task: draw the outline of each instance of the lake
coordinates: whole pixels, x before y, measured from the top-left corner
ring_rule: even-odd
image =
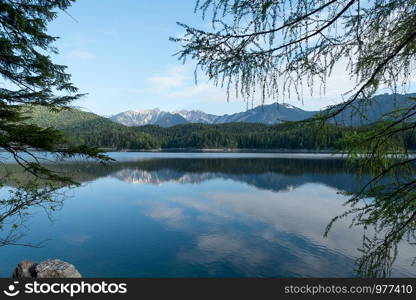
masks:
[[[326,227],[332,218],[343,213],[347,209],[343,204],[349,197],[341,193],[355,191],[364,180],[348,170],[343,159],[326,155],[230,153],[109,153],[118,161],[105,166],[89,162],[72,161],[60,164],[59,168],[74,175],[82,185],[72,189],[63,189],[63,206],[49,215],[40,207],[30,208],[30,215],[25,222],[18,243],[31,244],[43,243],[41,248],[7,245],[1,246],[0,277],[10,277],[17,262],[26,259],[36,261],[57,258],[73,263],[84,277],[355,277],[354,262],[361,253],[357,250],[362,244],[363,228],[349,227],[351,218],[340,219],[334,226],[327,237],[323,236]],[[401,242],[398,256],[394,264],[393,276],[416,276],[416,268],[411,265],[415,252],[413,246]],[[10,188],[5,187],[0,191],[3,197]]]

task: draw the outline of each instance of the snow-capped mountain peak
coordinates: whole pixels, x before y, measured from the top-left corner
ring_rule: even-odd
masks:
[[[139,126],[151,124],[168,127],[180,124],[193,123],[216,124],[235,122],[241,122],[258,123],[271,124],[280,123],[283,121],[296,121],[305,119],[310,117],[317,112],[306,111],[286,103],[282,104],[275,103],[268,105],[262,105],[246,111],[229,115],[224,115],[220,116],[206,113],[199,110],[180,110],[172,112],[163,111],[158,108],[153,109],[139,110],[135,111],[131,110],[114,115],[110,118],[114,121],[127,126]]]

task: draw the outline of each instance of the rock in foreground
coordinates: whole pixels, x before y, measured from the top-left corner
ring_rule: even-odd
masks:
[[[71,264],[57,259],[52,259],[40,263],[36,263],[31,261],[23,261],[18,264],[13,274],[12,278],[80,278],[82,277],[78,270]]]
[[[24,260],[25,261],[21,261],[16,267],[14,272],[12,276],[14,278],[34,278],[35,273],[35,269],[36,263],[32,261],[28,261]]]

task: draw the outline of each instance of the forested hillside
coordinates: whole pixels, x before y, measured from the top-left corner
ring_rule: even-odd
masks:
[[[95,114],[75,109],[53,112],[45,108],[29,106],[25,108],[30,119],[26,121],[45,127],[54,127],[63,131],[67,136],[69,141],[74,144],[85,144],[102,148],[109,148],[118,150],[125,149],[135,150],[184,148],[201,149],[231,148],[240,149],[283,149],[294,150],[298,149],[319,150],[327,150],[336,149],[342,141],[342,137],[346,134],[371,130],[372,126],[354,127],[343,127],[328,125],[318,131],[309,124],[298,124],[288,123],[272,125],[249,123],[203,124],[182,124],[167,128],[151,125],[132,127],[127,127]],[[406,137],[409,148],[416,148],[414,136],[410,133]]]
[[[103,148],[126,149],[150,149],[159,147],[158,143],[148,134],[132,130],[132,129],[123,125],[113,122],[110,120],[92,113],[86,112],[76,109],[54,112],[46,108],[39,106],[28,106],[25,109],[27,115],[31,117],[27,122],[35,124],[44,127],[53,127],[62,130],[66,135],[70,143],[77,144],[85,144]]]
[[[186,124],[165,128],[150,125],[138,127],[133,127],[137,132],[149,134],[156,138],[163,148],[229,148],[252,149],[332,149],[336,147],[336,143],[341,137],[343,130],[334,126],[329,126],[323,130],[321,134],[317,135],[315,130],[309,126],[301,125],[296,126],[287,124],[271,125],[247,123],[229,123],[216,125],[204,124]]]

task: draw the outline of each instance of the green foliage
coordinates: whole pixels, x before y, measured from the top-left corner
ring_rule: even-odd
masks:
[[[66,66],[59,65],[52,62],[48,52],[57,53],[57,49],[51,45],[57,38],[47,34],[47,24],[57,16],[55,9],[66,10],[74,0],[50,0],[46,1],[40,0],[30,1],[20,0],[14,1],[0,0],[0,72],[2,77],[14,85],[15,89],[0,88],[0,98],[3,103],[35,103],[49,106],[66,105],[80,96],[76,94],[77,90],[69,81],[70,75],[65,72]],[[62,96],[57,96],[54,91],[66,92],[70,94]]]
[[[3,231],[8,220],[13,220],[9,233],[0,239],[0,245],[15,244],[20,235],[16,234],[16,230],[22,222],[26,210],[31,206],[44,206],[48,210],[52,209],[53,205],[46,205],[55,201],[56,189],[53,184],[61,187],[66,185],[70,186],[76,184],[71,178],[53,171],[42,164],[38,158],[35,149],[55,153],[57,157],[81,155],[87,157],[96,159],[102,162],[110,160],[96,148],[78,144],[74,146],[68,143],[66,136],[57,129],[49,126],[39,126],[29,121],[23,110],[26,105],[34,105],[46,107],[52,110],[63,110],[73,101],[82,96],[70,81],[70,76],[66,71],[66,66],[55,64],[52,60],[50,54],[58,54],[57,49],[53,47],[53,43],[58,38],[48,34],[47,29],[48,23],[57,17],[57,10],[66,10],[75,0],[0,0],[0,77],[2,81],[0,85],[0,151],[8,151],[23,170],[40,180],[48,182],[49,188],[39,187],[36,180],[23,186],[18,186],[16,190],[10,192],[10,197],[0,201],[0,226]],[[5,179],[1,178],[0,187]]]
[[[160,143],[162,148],[183,148],[214,149],[219,148],[254,149],[287,149],[332,150],[336,148],[337,144],[343,133],[343,129],[328,124],[326,132],[325,139],[321,139],[310,126],[306,126],[302,124],[288,124],[270,125],[247,123],[229,123],[227,124],[210,125],[204,124],[189,124],[179,125],[168,128],[164,128],[156,126],[144,126],[133,128],[140,132],[148,133],[156,138]]]
[[[167,149],[176,148],[213,149],[220,148],[255,149],[334,149],[345,130],[331,125],[327,126],[325,135],[317,136],[312,127],[301,124],[289,124],[269,125],[250,123],[232,123],[215,125],[201,124],[184,124],[167,128],[151,125],[135,127],[127,127],[97,115],[75,109],[71,109],[55,112],[41,106],[28,106],[24,108],[25,114],[29,118],[26,122],[42,127],[58,129],[65,134],[66,140],[73,145],[85,144],[91,146],[103,148],[143,150],[163,148]]]
[[[27,171],[39,176],[44,176],[54,180],[67,180],[67,178],[54,174],[42,166],[36,158],[35,153],[30,153],[29,149],[37,149],[54,153],[65,156],[82,155],[103,160],[108,159],[95,148],[81,147],[72,148],[68,145],[64,145],[65,141],[63,134],[53,127],[41,127],[27,121],[21,109],[23,104],[40,105],[56,110],[64,109],[74,100],[82,96],[70,82],[70,75],[65,72],[66,66],[53,63],[49,54],[58,52],[51,44],[58,38],[48,35],[47,30],[47,24],[57,16],[56,10],[65,10],[72,4],[73,0],[36,0],[32,1],[20,0],[14,1],[0,0],[0,75],[7,84],[0,87],[0,149],[10,152],[18,163],[24,166]],[[34,159],[30,162],[24,159],[21,153],[26,153]]]
[[[296,0],[196,0],[195,12],[201,12],[203,18],[211,18],[212,30],[201,29],[178,23],[184,30],[184,37],[170,39],[181,44],[181,49],[178,54],[181,60],[192,59],[196,61],[197,67],[218,85],[222,85],[249,99],[257,92],[264,98],[279,99],[293,93],[302,98],[306,87],[312,91],[314,86],[325,83],[338,63],[348,61],[345,76],[356,79],[356,87],[347,93],[351,98],[345,100],[347,105],[358,107],[360,102],[364,102],[381,86],[396,87],[408,79],[414,63],[416,52],[416,0],[410,0]]]
[[[158,142],[148,134],[138,132],[129,127],[116,123],[106,118],[76,109],[68,109],[56,112],[42,106],[32,106],[25,106],[23,110],[28,119],[25,121],[30,124],[35,124],[43,128],[59,129],[64,135],[66,144],[72,146],[87,145],[93,147],[119,149],[152,149],[159,148]]]
[[[209,124],[182,124],[167,128],[151,125],[132,127],[127,127],[100,116],[90,113],[75,109],[70,109],[58,112],[51,111],[41,106],[29,106],[24,109],[26,114],[29,118],[26,122],[44,127],[52,127],[58,129],[65,134],[66,140],[72,145],[84,144],[100,148],[141,150],[152,149],[237,149],[328,150],[346,149],[352,142],[359,148],[358,139],[373,134],[383,124],[376,124],[360,127],[342,127],[328,124],[318,130],[309,123],[303,123],[291,122],[273,125],[268,125],[257,123],[230,123],[213,125]],[[416,139],[409,135],[402,147],[416,149]]]
[[[301,100],[306,89],[313,91],[316,87],[325,92],[326,83],[335,67],[347,65],[345,76],[356,83],[351,90],[339,91],[343,102],[330,108],[320,115],[308,121],[318,136],[325,138],[320,129],[328,130],[325,123],[343,112],[365,119],[375,92],[381,88],[389,87],[394,91],[408,83],[414,74],[416,58],[416,0],[269,0],[197,0],[196,11],[200,11],[203,17],[212,16],[212,30],[203,30],[179,23],[185,31],[182,38],[171,38],[182,45],[178,55],[180,60],[195,59],[197,67],[218,85],[225,86],[230,94],[232,90],[246,99],[254,99],[258,92],[263,99],[269,98],[279,100],[294,92]],[[371,173],[373,177],[347,204],[353,207],[345,214],[355,214],[353,224],[373,225],[380,237],[364,238],[362,259],[358,260],[358,274],[364,276],[389,276],[395,256],[394,249],[405,233],[414,239],[416,216],[414,204],[416,200],[413,157],[408,150],[415,149],[414,131],[416,127],[416,103],[410,103],[406,106],[382,117],[370,126],[346,129],[338,144],[340,150],[347,153],[352,165],[359,165],[361,170]],[[373,198],[373,203],[361,210],[355,207],[368,198]],[[394,184],[386,183],[383,179],[389,176],[396,178]]]

